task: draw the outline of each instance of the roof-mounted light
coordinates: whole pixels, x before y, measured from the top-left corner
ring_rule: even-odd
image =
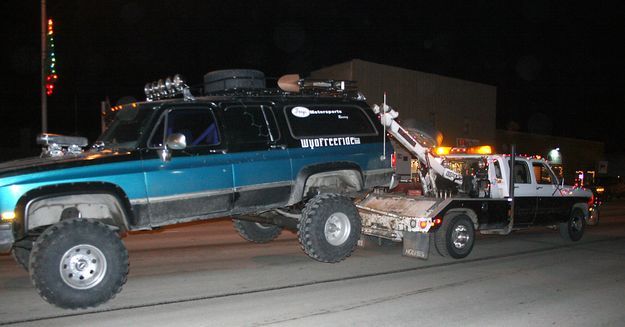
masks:
[[[185,82],[181,75],[177,74],[172,77],[170,77],[149,83],[144,86],[144,92],[145,92],[147,101],[152,101],[161,99],[170,98],[180,95],[183,95],[185,100],[194,100],[194,98],[190,92],[188,85]]]

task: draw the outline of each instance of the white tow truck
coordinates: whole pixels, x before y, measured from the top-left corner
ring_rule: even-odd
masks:
[[[564,238],[576,242],[583,236],[586,221],[595,209],[593,194],[588,190],[566,185],[558,179],[547,162],[537,158],[516,156],[513,149],[512,154],[435,155],[435,140],[418,131],[405,129],[396,120],[398,113],[387,105],[373,107],[390,135],[420,161],[419,173],[422,187],[422,196],[410,196],[379,192],[372,193],[356,204],[362,220],[363,234],[403,243],[403,255],[425,259],[429,257],[429,249],[432,245],[440,255],[459,259],[469,255],[474,244],[476,231],[485,234],[509,234],[514,230],[539,225],[557,227]]]

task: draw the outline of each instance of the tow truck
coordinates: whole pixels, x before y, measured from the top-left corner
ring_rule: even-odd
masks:
[[[511,154],[461,154],[436,154],[435,139],[417,130],[403,128],[398,121],[399,113],[385,103],[373,106],[374,112],[378,115],[387,132],[420,162],[419,176],[422,188],[422,196],[400,195],[388,192],[378,191],[369,194],[356,204],[362,220],[363,234],[387,240],[403,243],[403,255],[424,259],[428,259],[431,246],[441,255],[458,259],[466,257],[471,253],[475,240],[475,233],[508,235],[515,230],[536,226],[547,226],[559,230],[562,237],[571,241],[578,241],[583,235],[586,222],[595,208],[592,191],[566,184],[557,178],[548,162],[541,158],[516,155],[514,147]]]

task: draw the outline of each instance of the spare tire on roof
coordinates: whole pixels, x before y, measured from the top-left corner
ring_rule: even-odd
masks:
[[[243,69],[230,69],[228,70],[219,70],[210,72],[204,75],[204,92],[208,93],[234,89],[262,89],[266,87],[265,76],[263,72],[257,70]]]

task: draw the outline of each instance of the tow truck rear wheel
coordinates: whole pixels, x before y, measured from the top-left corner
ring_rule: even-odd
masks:
[[[39,237],[33,246],[30,258],[29,269],[31,280],[44,300],[59,307],[71,309],[92,307],[108,301],[120,291],[127,278],[128,270],[128,253],[117,233],[101,222],[82,219],[68,219],[60,222],[47,228]]]
[[[337,194],[319,194],[307,202],[302,214],[302,218],[298,225],[298,236],[300,244],[305,253],[315,260],[331,263],[338,262],[349,256],[354,250],[360,237],[362,224],[358,212],[351,199]]]
[[[584,233],[585,227],[585,217],[583,212],[578,207],[572,210],[570,218],[566,222],[560,223],[559,230],[560,234],[565,240],[574,241],[579,241],[582,237]]]
[[[279,236],[282,230],[279,226],[257,222],[237,219],[233,219],[233,224],[235,229],[239,234],[243,238],[251,242],[258,243],[265,243],[269,242],[273,240]]]
[[[453,217],[445,218],[441,227],[435,232],[435,246],[439,254],[444,257],[451,257],[457,259],[463,258],[469,255],[473,248],[475,237],[474,227],[470,218],[462,213]]]

